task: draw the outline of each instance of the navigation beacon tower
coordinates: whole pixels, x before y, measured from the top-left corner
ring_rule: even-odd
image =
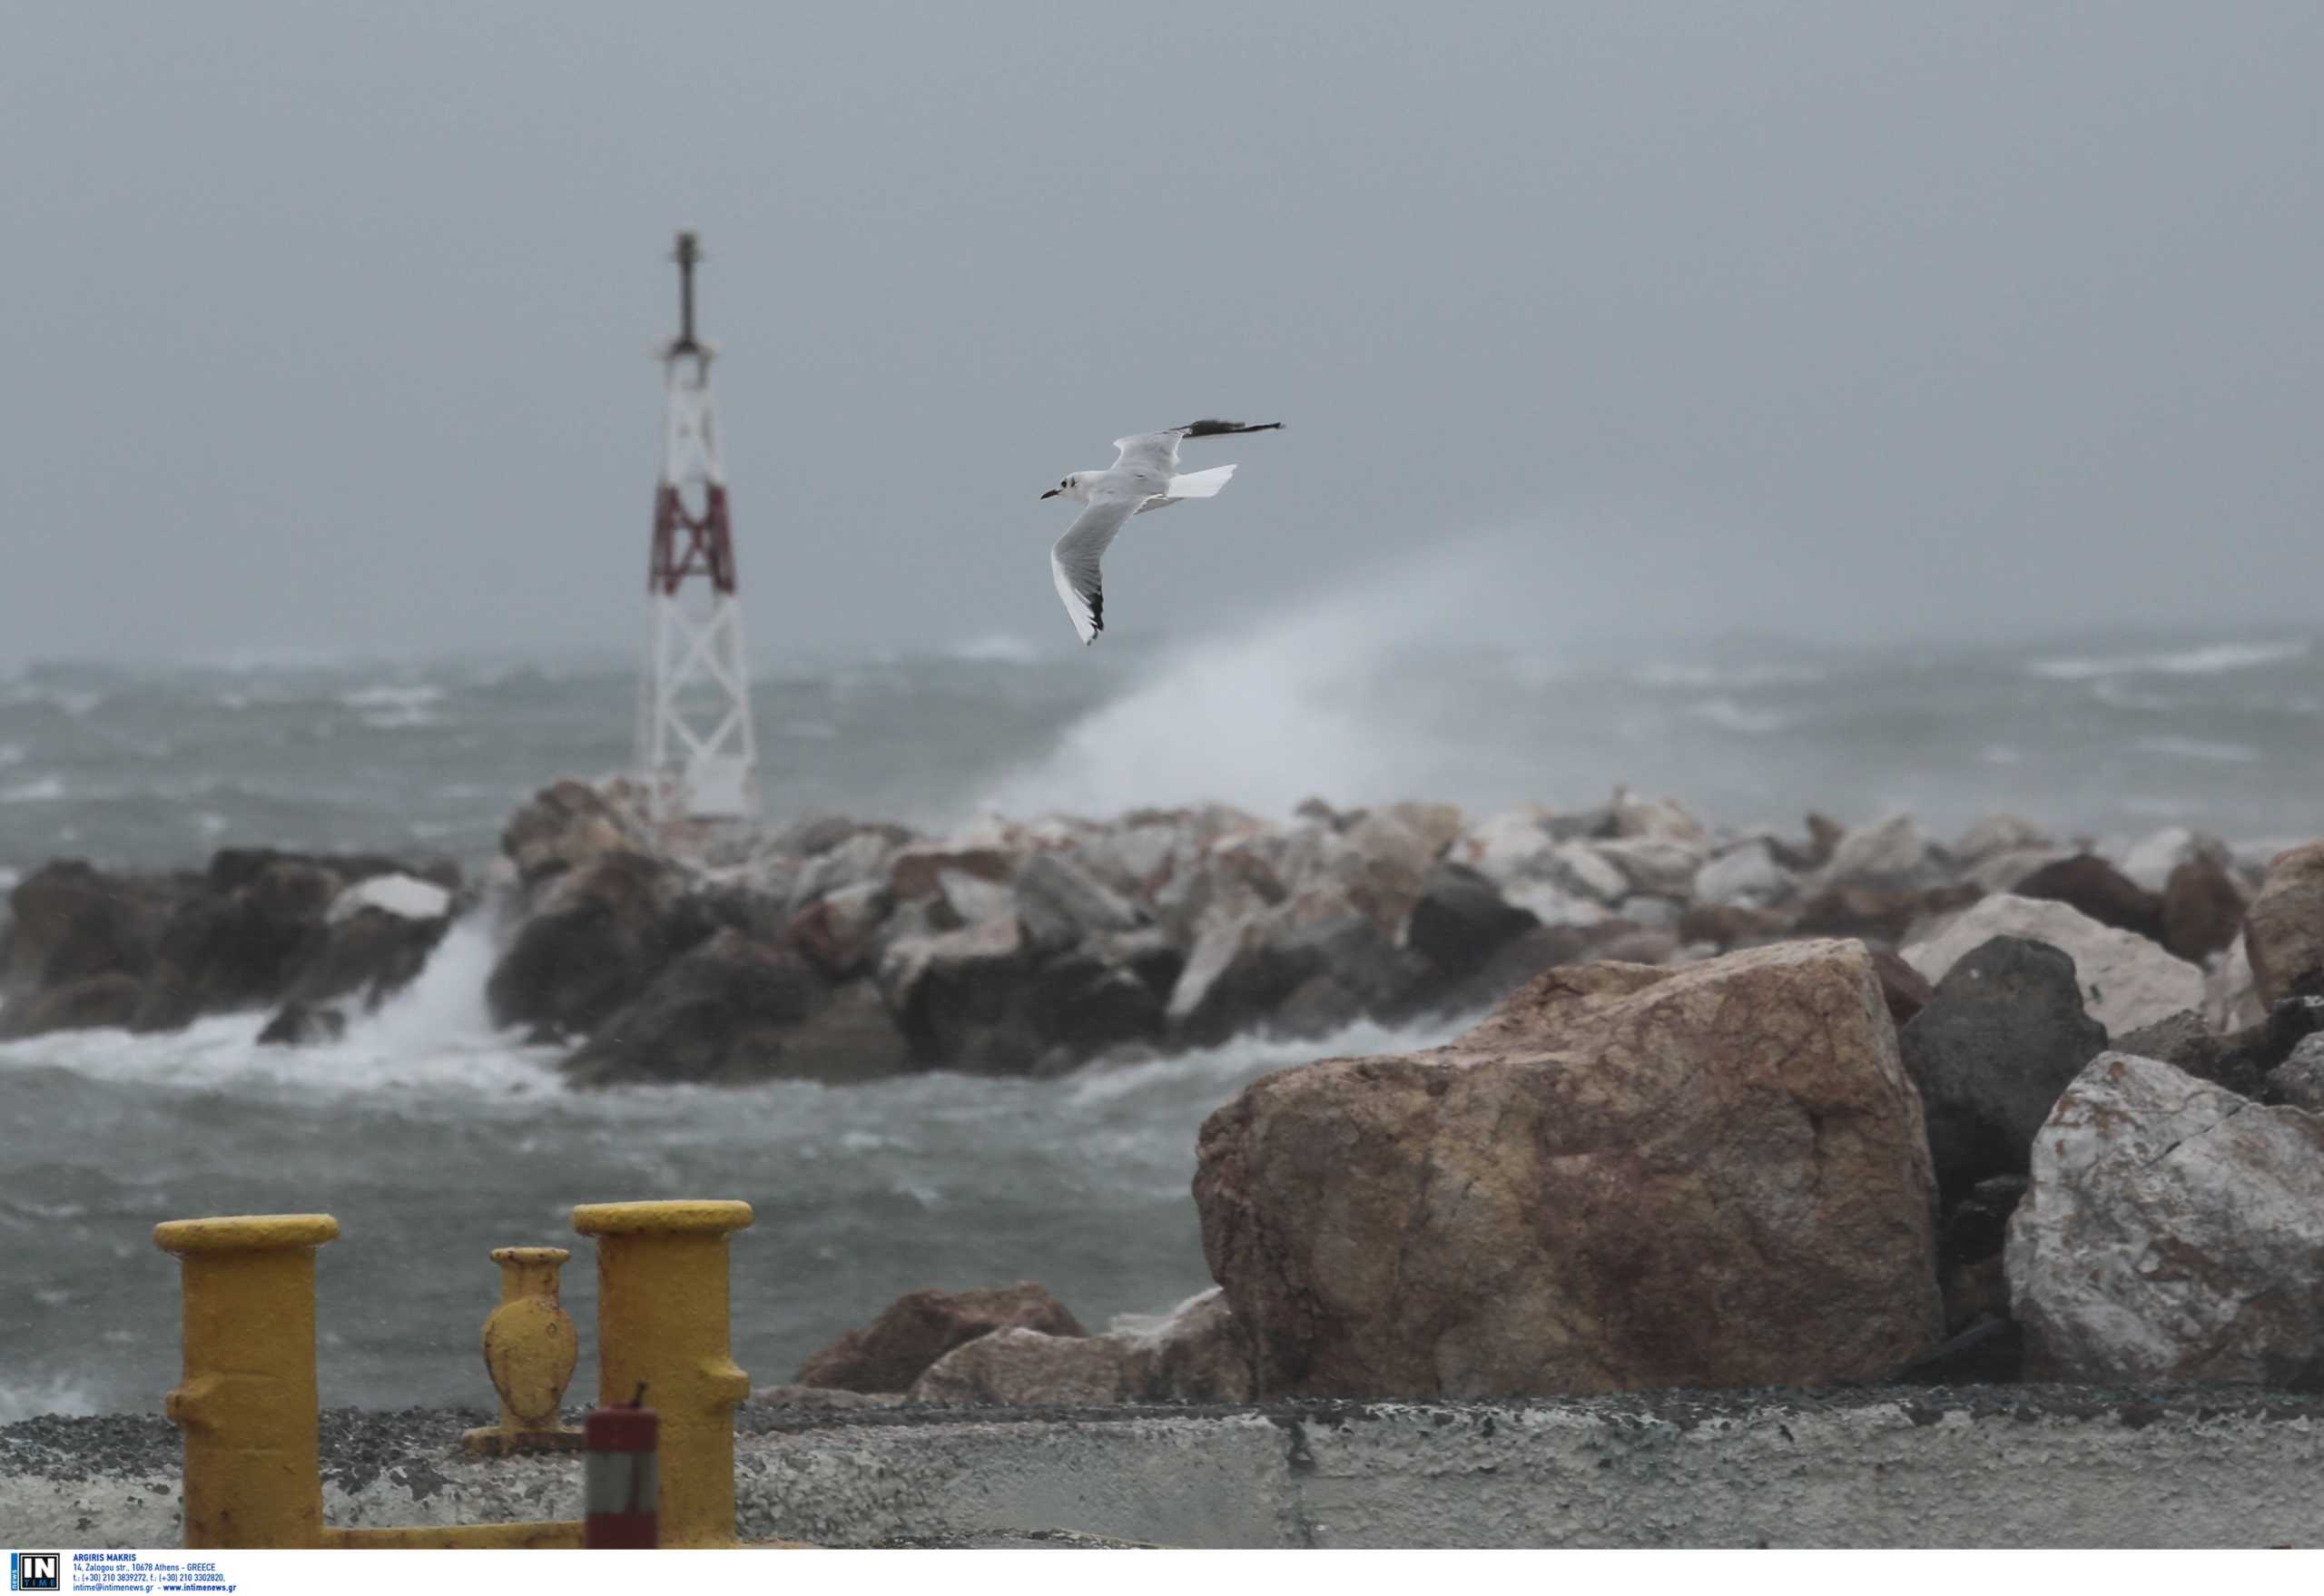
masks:
[[[661,470],[655,498],[648,587],[647,641],[637,729],[636,770],[657,816],[738,817],[757,813],[755,734],[748,700],[748,676],[725,487],[709,373],[715,350],[694,336],[694,269],[703,257],[695,232],[681,232],[674,257],[680,270],[680,334],[661,350],[665,395]]]

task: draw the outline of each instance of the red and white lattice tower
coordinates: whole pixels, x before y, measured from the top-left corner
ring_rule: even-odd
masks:
[[[646,647],[637,737],[637,769],[657,814],[733,818],[757,813],[755,742],[726,492],[709,375],[714,350],[695,339],[693,268],[703,258],[695,233],[680,232],[675,257],[681,273],[680,335],[662,350],[665,393],[663,458],[653,517]]]

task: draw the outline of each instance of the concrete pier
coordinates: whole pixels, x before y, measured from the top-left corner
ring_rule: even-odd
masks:
[[[851,1545],[1455,1546],[2201,1547],[2324,1546],[2324,1398],[2247,1388],[2144,1391],[2015,1386],[1661,1394],[1518,1404],[1280,1404],[1239,1408],[898,1409],[828,1414],[745,1407],[736,1416],[736,1498],[741,1538]],[[554,1519],[572,1514],[579,1499],[579,1459],[567,1455],[470,1461],[459,1454],[460,1433],[487,1415],[432,1409],[376,1414],[339,1409],[322,1415],[321,1451],[326,1519],[347,1527]],[[172,1546],[182,1534],[177,1433],[158,1417],[38,1418],[0,1428],[0,1540],[74,1547]]]

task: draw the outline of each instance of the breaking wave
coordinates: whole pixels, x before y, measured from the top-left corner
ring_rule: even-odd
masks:
[[[2221,643],[2176,651],[2092,657],[2067,657],[2034,660],[2024,666],[2028,675],[2052,680],[2078,681],[2130,674],[2153,674],[2175,675],[2215,675],[2304,658],[2311,652],[2312,643],[2302,638],[2265,642]]]

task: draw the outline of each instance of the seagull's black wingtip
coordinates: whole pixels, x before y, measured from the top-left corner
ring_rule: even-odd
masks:
[[[1280,422],[1252,424],[1207,418],[1177,429],[1186,438],[1197,438],[1249,433],[1264,430],[1281,429],[1284,424]]]

